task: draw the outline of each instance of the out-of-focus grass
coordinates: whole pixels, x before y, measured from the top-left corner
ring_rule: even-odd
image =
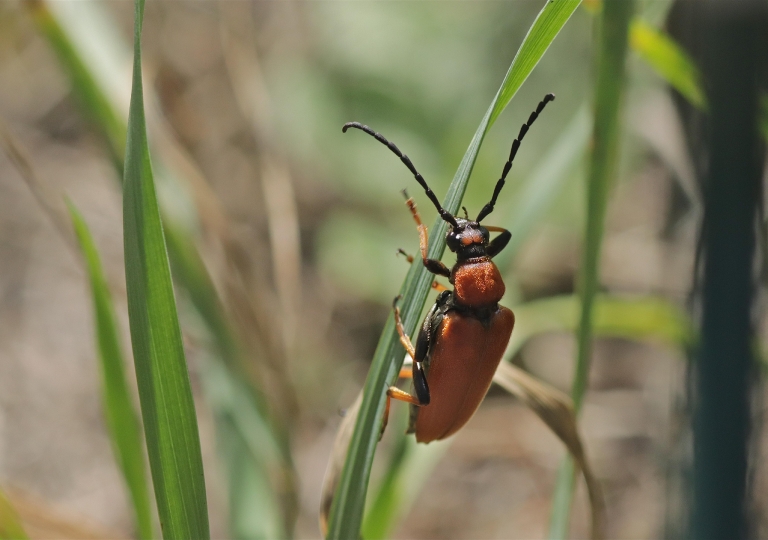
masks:
[[[634,8],[633,0],[603,2],[599,24],[599,42],[595,102],[595,118],[587,188],[587,217],[578,286],[581,299],[581,311],[579,328],[577,332],[577,355],[575,373],[572,385],[572,396],[575,409],[580,410],[587,388],[593,336],[593,308],[599,285],[599,264],[608,197],[613,184],[620,138],[620,115],[625,79],[624,69],[628,42],[629,27]],[[567,456],[559,471],[553,504],[549,536],[553,540],[564,538],[568,535],[569,517],[575,477],[574,462]]]
[[[385,404],[385,388],[395,382],[403,357],[403,351],[394,328],[394,317],[390,314],[379,342],[363,392],[363,399],[330,514],[328,538],[352,538],[359,536],[370,472]],[[536,19],[513,61],[498,92],[481,123],[460,165],[442,206],[450,213],[457,212],[481,144],[489,128],[514,95],[579,4],[581,0],[562,0],[547,3]],[[415,261],[400,291],[404,299],[401,308],[405,330],[411,334],[415,328],[433,278],[420,262]],[[447,224],[438,219],[432,226],[428,257],[440,259],[444,249]]]
[[[26,540],[28,537],[23,527],[15,510],[3,492],[0,490],[0,540]]]
[[[182,539],[210,537],[204,476],[196,413],[192,395],[171,280],[170,269],[157,200],[148,144],[144,108],[141,53],[141,35],[143,23],[144,0],[135,0],[133,77],[124,173],[124,241],[129,320],[147,447],[163,537]]]
[[[103,406],[109,432],[119,465],[130,494],[136,519],[136,529],[140,539],[152,538],[152,514],[144,461],[145,457],[140,424],[131,399],[125,376],[125,364],[119,339],[111,295],[104,277],[98,252],[87,225],[78,210],[70,203],[69,208],[76,235],[85,260],[90,282],[101,372]]]
[[[631,24],[629,37],[631,48],[650,65],[674,88],[696,107],[703,110],[707,109],[706,97],[702,88],[700,72],[697,67],[685,52],[668,35],[636,17]]]

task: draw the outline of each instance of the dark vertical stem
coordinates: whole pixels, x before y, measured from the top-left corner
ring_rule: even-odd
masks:
[[[760,203],[763,150],[757,127],[758,109],[758,60],[765,23],[765,10],[762,2],[729,2],[711,0],[701,6],[705,11],[702,32],[706,39],[703,70],[706,78],[711,113],[708,145],[709,165],[704,185],[705,208],[702,235],[703,260],[701,342],[695,367],[694,458],[694,492],[691,537],[698,539],[745,538],[749,532],[745,508],[747,485],[747,460],[750,425],[750,390],[753,368],[751,311],[754,295],[753,275],[757,210]]]

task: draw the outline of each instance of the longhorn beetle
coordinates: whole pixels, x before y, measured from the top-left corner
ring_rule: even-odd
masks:
[[[362,130],[388,147],[408,168],[436,208],[441,218],[452,226],[447,233],[447,246],[458,258],[451,270],[438,260],[428,258],[428,232],[419,215],[415,202],[404,193],[407,205],[418,228],[422,261],[427,270],[436,275],[447,277],[455,289],[450,290],[438,284],[432,285],[441,291],[423,323],[414,346],[402,326],[397,296],[393,302],[396,326],[402,345],[413,360],[412,369],[401,371],[401,377],[411,377],[416,396],[412,395],[394,386],[388,388],[382,433],[387,422],[392,398],[412,404],[408,433],[415,433],[417,441],[425,443],[446,438],[460,429],[473,415],[488,391],[494,374],[509,341],[515,320],[512,310],[498,304],[506,290],[499,270],[491,259],[505,248],[512,234],[504,228],[480,225],[481,221],[492,212],[522,140],[547,103],[555,99],[554,94],[547,94],[521,128],[489,202],[483,207],[473,222],[464,208],[464,220],[446,211],[409,158],[383,136],[363,124],[352,122],[343,125],[343,132],[350,128]],[[491,241],[489,232],[501,233]]]

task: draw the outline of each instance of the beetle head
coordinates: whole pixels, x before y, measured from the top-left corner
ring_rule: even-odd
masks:
[[[452,226],[447,234],[447,245],[452,252],[456,253],[459,261],[485,256],[487,247],[489,242],[489,231],[477,222],[455,217],[456,225]]]

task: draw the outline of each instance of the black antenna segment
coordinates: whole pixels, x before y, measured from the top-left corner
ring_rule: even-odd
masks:
[[[428,197],[433,203],[442,219],[455,227],[459,225],[454,216],[448,212],[443,208],[432,190],[430,189],[422,175],[416,170],[409,157],[401,152],[397,146],[389,141],[382,135],[376,132],[369,127],[358,122],[350,122],[343,125],[342,131],[346,133],[347,129],[352,128],[358,129],[370,135],[390,149],[394,154],[398,156],[414,176],[416,180],[424,189]]]
[[[523,139],[531,126],[545,107],[548,102],[555,100],[555,95],[549,92],[543,99],[529,117],[528,121],[522,125],[519,133],[512,145],[510,155],[504,166],[502,174],[496,185],[490,202],[484,206],[478,215],[476,221],[479,222],[493,211],[497,198],[501,190],[504,186],[506,177],[511,169],[513,161]]]

